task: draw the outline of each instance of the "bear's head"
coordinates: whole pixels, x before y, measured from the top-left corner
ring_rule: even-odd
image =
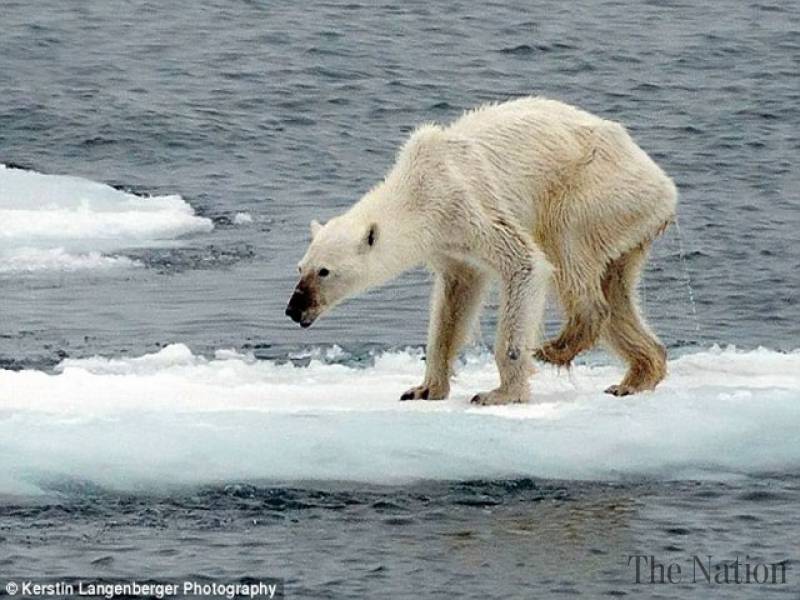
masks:
[[[378,224],[346,215],[342,215],[331,220],[323,226],[312,220],[311,227],[312,241],[305,255],[298,265],[300,279],[289,301],[285,314],[303,327],[308,327],[322,314],[344,300],[370,287],[380,284],[390,276],[382,266]]]

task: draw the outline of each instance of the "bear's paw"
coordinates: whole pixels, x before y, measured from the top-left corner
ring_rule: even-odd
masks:
[[[478,393],[469,401],[473,404],[484,406],[501,405],[517,403],[527,403],[528,398],[526,393],[518,392],[516,393],[499,388],[491,391]]]
[[[402,394],[400,399],[401,401],[414,400],[441,400],[446,399],[449,393],[449,387],[440,385],[423,383],[423,384],[411,388]]]

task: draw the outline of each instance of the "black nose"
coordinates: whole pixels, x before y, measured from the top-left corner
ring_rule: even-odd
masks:
[[[287,307],[285,311],[286,316],[292,319],[293,321],[298,322],[301,320],[301,311],[290,303]]]
[[[286,315],[296,322],[300,322],[304,311],[308,309],[310,304],[310,298],[307,292],[303,289],[297,288],[294,292],[291,297],[285,312]]]

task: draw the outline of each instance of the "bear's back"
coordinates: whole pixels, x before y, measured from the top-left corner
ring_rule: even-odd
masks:
[[[522,128],[543,134],[560,130],[564,132],[571,131],[581,127],[595,127],[610,122],[592,114],[562,102],[542,97],[525,97],[501,103],[487,104],[467,112],[447,127],[445,131],[470,139],[478,139],[486,135],[493,137],[503,130],[518,130]]]

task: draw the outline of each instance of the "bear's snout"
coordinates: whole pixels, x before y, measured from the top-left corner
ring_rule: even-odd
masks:
[[[307,314],[312,305],[312,295],[306,286],[298,285],[294,291],[285,310],[285,314],[295,322],[299,323],[304,328],[308,327],[313,323],[314,319],[307,316]]]

